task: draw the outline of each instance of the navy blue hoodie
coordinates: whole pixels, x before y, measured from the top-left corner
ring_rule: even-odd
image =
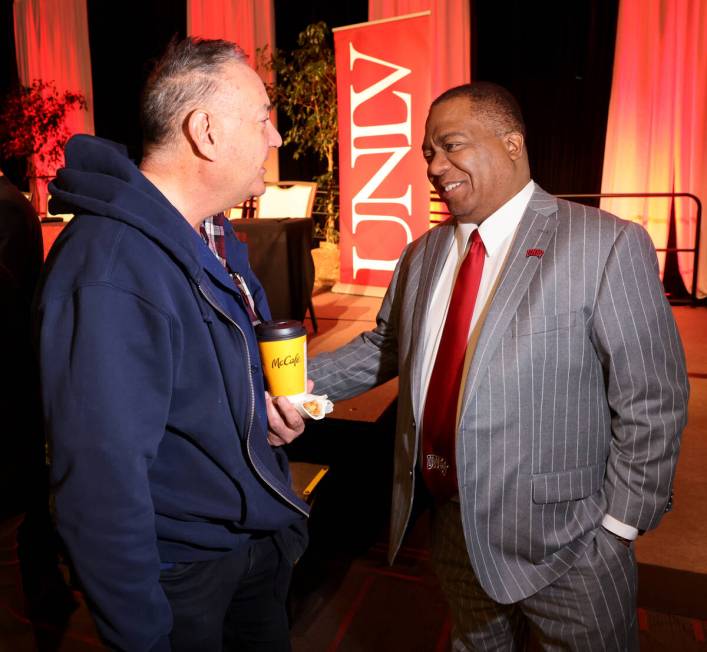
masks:
[[[285,455],[268,444],[263,380],[255,335],[239,294],[225,270],[187,221],[130,161],[120,146],[92,136],[75,136],[66,147],[66,164],[50,187],[55,204],[76,214],[51,249],[38,303],[39,344],[45,418],[48,430],[58,524],[102,636],[112,647],[133,651],[170,648],[171,610],[159,583],[160,563],[211,559],[243,545],[253,533],[298,531],[308,507],[291,492]],[[227,256],[230,267],[244,277],[263,318],[270,317],[264,293],[249,267],[246,247],[227,233]],[[302,538],[284,535],[293,558],[302,552]]]

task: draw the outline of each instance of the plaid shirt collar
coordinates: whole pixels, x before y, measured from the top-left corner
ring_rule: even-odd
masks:
[[[205,219],[200,228],[200,232],[201,236],[212,252],[223,266],[227,269],[225,235],[225,226],[227,221],[224,213],[219,213]]]
[[[244,280],[241,275],[231,270],[226,260],[226,251],[225,228],[231,228],[224,213],[219,213],[205,219],[200,228],[200,235],[213,253],[226,270],[240,294],[251,322],[255,326],[261,322],[256,306]]]

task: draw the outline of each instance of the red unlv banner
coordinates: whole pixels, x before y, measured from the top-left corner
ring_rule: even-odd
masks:
[[[340,233],[341,276],[339,289],[363,290],[363,286],[387,287],[400,254],[405,246],[427,230],[429,222],[429,188],[421,147],[425,120],[430,101],[430,59],[429,12],[334,29],[339,117]]]

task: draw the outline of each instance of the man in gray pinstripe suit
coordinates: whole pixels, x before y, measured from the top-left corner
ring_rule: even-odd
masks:
[[[337,400],[359,393],[399,375],[399,395],[389,559],[394,559],[409,521],[419,469],[444,472],[446,465],[420,453],[429,414],[435,417],[435,405],[426,405],[432,373],[456,277],[471,233],[477,228],[486,253],[464,358],[452,440],[456,466],[455,497],[436,501],[432,511],[433,563],[453,612],[453,650],[521,650],[530,632],[546,649],[625,650],[638,647],[635,613],[636,567],[631,539],[656,526],[669,505],[680,436],[685,424],[688,392],[683,349],[659,279],[655,251],[645,230],[607,213],[552,197],[531,181],[521,112],[511,94],[494,84],[476,83],[449,90],[432,103],[423,146],[430,179],[454,216],[409,245],[403,252],[377,318],[377,326],[340,349],[310,360],[309,370],[318,388]]]

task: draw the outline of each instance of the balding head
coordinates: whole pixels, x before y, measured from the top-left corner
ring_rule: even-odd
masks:
[[[190,38],[172,45],[158,63],[146,86],[143,103],[145,150],[140,170],[196,228],[205,217],[235,206],[250,197],[264,193],[265,162],[270,148],[280,147],[282,140],[270,120],[270,103],[262,80],[247,63],[241,48],[227,41],[209,41]]]
[[[228,62],[247,63],[246,55],[237,44],[223,40],[209,40],[190,37],[178,42],[173,41],[165,53],[157,62],[144,87],[141,104],[141,115],[144,148],[146,152],[174,141],[182,130],[184,120],[191,110],[203,103],[216,91],[220,75]]]

